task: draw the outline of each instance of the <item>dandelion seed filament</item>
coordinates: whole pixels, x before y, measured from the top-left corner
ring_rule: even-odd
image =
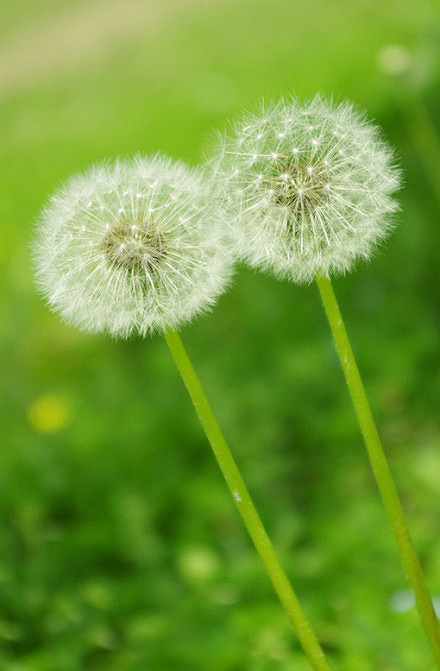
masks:
[[[127,223],[121,223],[114,226],[107,232],[102,241],[100,247],[105,256],[108,263],[115,269],[128,271],[135,276],[142,278],[146,276],[150,277],[156,275],[159,266],[168,253],[166,236],[154,226],[140,221],[137,225],[131,225]]]

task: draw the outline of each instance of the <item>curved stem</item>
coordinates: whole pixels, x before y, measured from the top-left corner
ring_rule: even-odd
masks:
[[[293,628],[314,671],[331,671],[320,645],[301,607],[297,597],[281,565],[227,444],[214,416],[198,378],[185,350],[179,335],[174,331],[166,331],[164,335],[172,355],[183,379],[196,411],[233,498],[237,508],[251,537],[276,592],[292,624]]]
[[[435,659],[440,669],[440,634],[439,625],[425,581],[422,569],[412,542],[403,511],[379,436],[374,421],[364,387],[330,280],[324,277],[317,277],[317,283],[331,329],[341,363],[378,487],[395,536],[402,563],[410,585],[415,595],[416,605]]]

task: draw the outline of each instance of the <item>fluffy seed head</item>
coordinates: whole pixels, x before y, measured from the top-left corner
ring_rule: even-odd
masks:
[[[375,245],[387,235],[392,224],[390,216],[398,207],[390,195],[399,187],[399,172],[393,163],[392,152],[380,138],[379,131],[348,103],[336,105],[318,96],[304,105],[291,98],[264,107],[257,114],[246,114],[233,125],[230,131],[218,138],[211,164],[215,181],[234,223],[237,255],[253,266],[272,270],[278,275],[299,282],[310,282],[317,274],[349,271],[359,257],[369,257]]]
[[[227,237],[223,232],[217,206],[199,172],[158,155],[151,158],[139,157],[93,166],[83,174],[73,176],[51,199],[40,215],[33,249],[38,283],[50,305],[67,320],[89,332],[106,331],[116,336],[126,337],[133,332],[145,333],[156,329],[176,327],[210,306],[226,286],[231,274],[232,260]]]

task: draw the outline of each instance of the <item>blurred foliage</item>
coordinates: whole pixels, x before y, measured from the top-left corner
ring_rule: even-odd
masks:
[[[335,284],[432,592],[440,595],[440,515],[439,340],[439,157],[435,154],[436,120],[440,118],[439,65],[440,10],[434,0],[351,1],[243,0],[117,2],[40,0],[0,1],[0,98],[1,175],[0,186],[0,320],[2,448],[0,454],[0,666],[8,671],[139,671],[144,669],[194,671],[305,671],[309,669],[240,522],[162,339],[119,341],[80,334],[49,313],[34,290],[29,252],[32,222],[48,194],[71,173],[102,157],[160,150],[198,163],[212,131],[244,106],[290,92],[309,97],[317,90],[356,101],[380,122],[397,148],[406,177],[399,228],[373,262]],[[184,330],[183,337],[269,531],[322,643],[338,671],[432,671],[431,656],[412,604],[378,497],[315,287],[295,287],[240,268],[234,285],[212,313]],[[121,23],[133,12],[139,12],[139,28],[120,40],[100,38],[96,51],[78,43],[78,62],[65,60],[51,45],[51,36],[72,49],[69,24],[93,16],[92,31]],[[414,77],[392,76],[383,69],[400,70],[381,49],[396,44],[406,49]],[[29,49],[14,60],[14,46],[28,43],[22,36],[33,35]],[[14,77],[1,80],[10,61]]]

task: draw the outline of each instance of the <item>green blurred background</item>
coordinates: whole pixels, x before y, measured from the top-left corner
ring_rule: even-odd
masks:
[[[440,600],[439,266],[440,151],[434,123],[440,118],[440,11],[437,0],[309,0],[169,0],[136,2],[128,0],[0,0],[0,260],[1,268],[0,633],[0,668],[10,671],[169,671],[305,671],[309,669],[242,526],[162,338],[118,342],[82,334],[50,314],[34,289],[29,254],[32,222],[50,192],[66,177],[99,158],[160,150],[197,164],[214,127],[222,127],[228,117],[262,99],[293,92],[308,97],[319,91],[355,101],[384,127],[386,136],[396,147],[405,175],[398,229],[371,263],[334,282],[432,593]],[[432,662],[379,500],[315,286],[297,287],[242,268],[214,310],[181,333],[279,554],[337,671],[432,671]]]

